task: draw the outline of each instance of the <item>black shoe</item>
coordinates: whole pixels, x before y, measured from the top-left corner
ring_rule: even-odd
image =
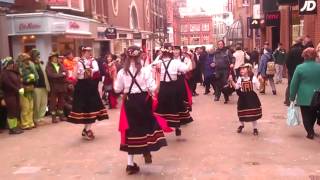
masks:
[[[314,134],[308,134],[306,137],[309,139],[313,140],[314,138]]]
[[[244,127],[245,126],[239,126],[237,130],[237,133],[242,133],[242,131]]]
[[[227,101],[224,101],[224,104],[228,104],[229,100],[225,100]]]
[[[86,129],[83,129],[82,134],[83,137],[86,136]]]
[[[253,131],[253,135],[256,136],[260,135],[259,134],[258,129],[255,128]]]
[[[265,91],[260,91],[260,94],[264,95],[265,93]]]
[[[175,130],[175,135],[177,136],[181,136],[182,132],[181,133],[181,129],[177,128]]]
[[[14,128],[9,130],[9,134],[13,134],[11,135],[16,134],[22,134],[24,131],[22,129],[18,128]]]
[[[219,99],[220,98],[216,97],[215,96],[214,101],[219,101]]]
[[[150,152],[148,153],[143,154],[144,160],[145,158],[145,163],[147,164],[151,164],[152,162],[152,156]]]
[[[127,165],[126,170],[126,171],[128,175],[132,175],[138,173],[140,170],[139,166],[138,166],[135,162],[133,166]]]
[[[277,95],[276,91],[272,91],[273,95]]]

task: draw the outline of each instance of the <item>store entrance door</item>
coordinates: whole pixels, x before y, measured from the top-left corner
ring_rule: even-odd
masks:
[[[100,52],[100,56],[103,57],[107,54],[111,53],[110,46],[110,41],[103,41],[104,42],[101,42],[100,46],[101,48]]]
[[[280,42],[280,27],[272,27],[272,50],[275,50],[278,46],[278,45]]]

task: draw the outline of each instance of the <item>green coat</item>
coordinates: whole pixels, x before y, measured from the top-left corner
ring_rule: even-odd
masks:
[[[302,64],[298,65],[294,73],[290,86],[290,100],[293,101],[295,100],[297,95],[297,104],[300,106],[310,106],[314,91],[320,89],[320,64],[315,62],[316,61],[306,61]]]

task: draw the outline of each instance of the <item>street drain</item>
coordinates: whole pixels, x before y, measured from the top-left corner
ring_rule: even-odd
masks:
[[[320,180],[320,176],[318,175],[311,175],[309,176],[310,180]]]
[[[246,162],[244,163],[248,165],[255,166],[260,165],[260,163],[258,162]]]

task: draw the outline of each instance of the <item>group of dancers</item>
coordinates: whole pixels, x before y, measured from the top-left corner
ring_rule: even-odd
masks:
[[[140,170],[139,166],[134,162],[134,155],[143,155],[146,164],[152,163],[152,157],[151,152],[156,151],[167,145],[165,134],[175,131],[175,136],[182,136],[181,126],[194,122],[190,114],[192,107],[192,95],[185,77],[187,73],[193,70],[194,64],[191,59],[192,55],[182,53],[180,46],[175,46],[171,48],[161,49],[161,55],[148,65],[141,62],[141,48],[137,46],[132,46],[127,49],[127,57],[124,62],[123,67],[117,74],[113,86],[114,92],[122,94],[122,104],[120,116],[119,129],[121,136],[120,150],[128,153],[128,160],[126,171],[129,175],[138,173]],[[78,62],[77,73],[77,82],[75,86],[73,108],[68,118],[69,122],[85,125],[81,135],[89,140],[94,140],[94,135],[91,126],[96,120],[103,120],[108,118],[108,114],[102,103],[98,89],[98,82],[97,78],[98,68],[97,62],[89,56],[91,49],[84,46],[82,50],[82,56]],[[256,120],[261,119],[261,104],[258,97],[253,90],[254,85],[258,86],[258,82],[255,77],[251,75],[250,65],[246,64],[242,66],[240,71],[241,75],[236,83],[231,76],[229,79],[230,83],[236,88],[239,96],[238,109],[238,113],[241,124],[237,131],[240,133],[244,127],[244,122],[253,122],[254,128],[254,134],[258,135],[257,125]]]

